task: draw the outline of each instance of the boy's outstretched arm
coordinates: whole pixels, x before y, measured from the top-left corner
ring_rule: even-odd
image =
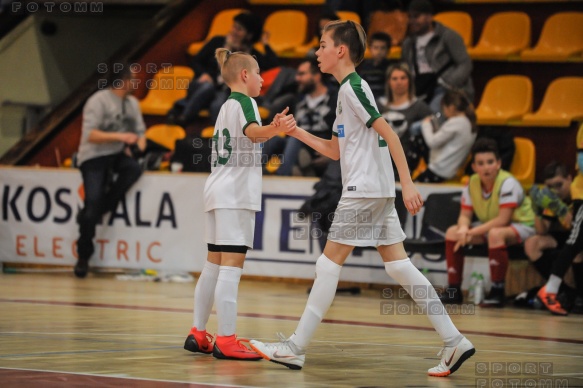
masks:
[[[296,138],[320,153],[334,160],[338,160],[340,157],[340,150],[337,136],[332,136],[331,140],[320,138],[309,133],[303,129],[295,125],[295,119],[293,123],[287,122],[288,127],[286,133],[288,135]]]
[[[372,125],[373,129],[387,142],[391,156],[397,168],[399,175],[403,193],[403,199],[406,207],[410,214],[414,215],[419,212],[423,204],[423,200],[419,192],[413,183],[410,174],[406,160],[405,154],[399,138],[384,118],[380,117],[373,122]]]
[[[255,143],[259,143],[264,142],[279,134],[280,132],[285,131],[285,127],[289,121],[293,121],[295,126],[295,121],[292,115],[287,115],[288,110],[289,112],[289,107],[286,107],[281,113],[277,113],[272,122],[268,125],[260,126],[256,123],[250,124],[245,130],[245,134],[251,141]]]

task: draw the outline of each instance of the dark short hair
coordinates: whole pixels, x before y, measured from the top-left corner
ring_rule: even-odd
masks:
[[[370,36],[369,40],[372,44],[373,41],[381,41],[385,43],[386,43],[388,49],[392,48],[391,47],[392,41],[391,36],[384,32],[376,32],[371,35]]]
[[[545,166],[543,173],[543,180],[546,180],[554,178],[557,176],[561,176],[567,178],[569,175],[567,168],[564,164],[554,160]]]
[[[243,26],[251,36],[251,43],[257,43],[260,39],[263,32],[263,19],[256,15],[250,12],[245,11],[235,16],[233,20]]]
[[[414,14],[433,14],[434,11],[432,3],[428,0],[412,0],[408,8],[408,12]]]
[[[110,87],[113,83],[118,80],[128,80],[132,78],[133,72],[130,63],[124,61],[120,63],[118,62],[111,62],[108,66],[107,80]]]
[[[474,162],[476,154],[483,153],[493,153],[498,161],[500,157],[498,146],[495,140],[491,138],[486,137],[482,137],[477,139],[473,146],[471,150],[472,158],[472,162]]]
[[[309,63],[310,67],[310,70],[312,74],[316,74],[320,73],[319,67],[318,66],[318,62],[316,57],[310,57],[306,57],[306,58],[300,62],[300,64],[307,63]]]

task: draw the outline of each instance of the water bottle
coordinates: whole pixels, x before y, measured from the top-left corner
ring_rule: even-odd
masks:
[[[476,292],[476,288],[478,281],[478,276],[477,272],[472,272],[471,277],[470,284],[468,292],[468,300],[472,303],[474,303]]]
[[[477,280],[474,292],[474,304],[479,304],[483,301],[484,297],[484,277],[481,273],[477,275]]]

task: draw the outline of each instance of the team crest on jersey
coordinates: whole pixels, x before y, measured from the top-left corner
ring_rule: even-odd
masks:
[[[339,138],[344,137],[345,137],[344,126],[343,124],[339,124],[337,127],[337,131],[338,135]]]
[[[338,101],[338,115],[342,114],[342,106],[341,101]]]

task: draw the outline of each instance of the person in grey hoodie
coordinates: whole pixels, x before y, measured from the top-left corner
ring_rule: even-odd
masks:
[[[413,0],[408,8],[409,16],[409,26],[408,35],[402,43],[402,60],[408,64],[414,73],[417,96],[424,98],[434,112],[439,112],[441,99],[446,91],[450,89],[460,89],[464,91],[469,99],[473,102],[474,92],[473,83],[471,77],[472,63],[461,36],[453,30],[433,20],[433,6],[429,0]]]

